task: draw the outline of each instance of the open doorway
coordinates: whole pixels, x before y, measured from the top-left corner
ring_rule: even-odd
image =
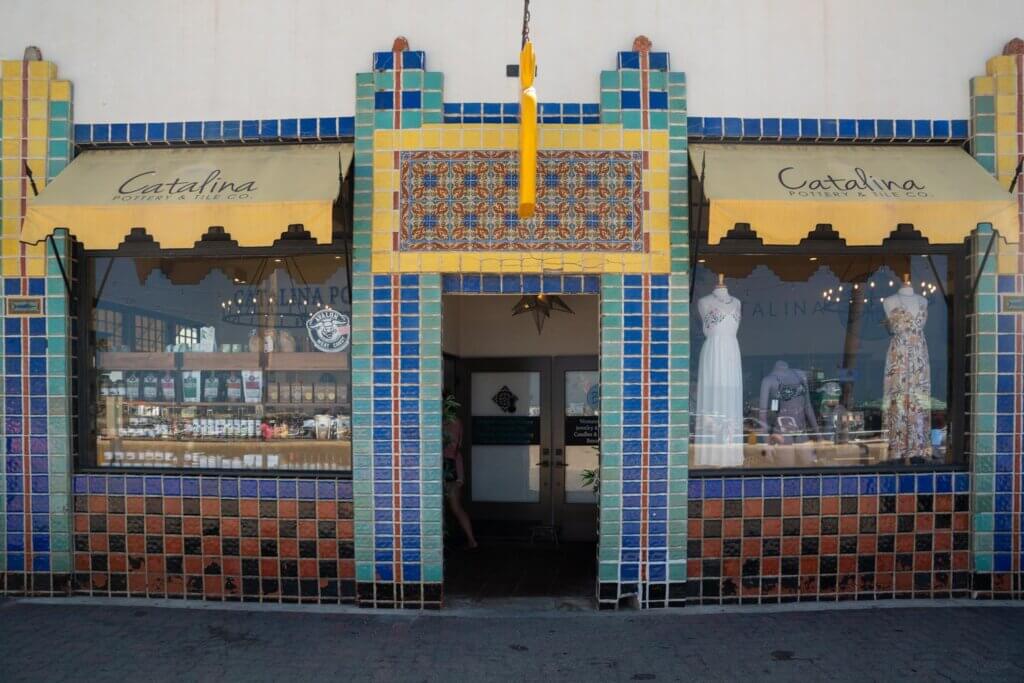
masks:
[[[599,298],[592,295],[562,295],[571,312],[553,312],[539,332],[532,314],[512,315],[520,295],[445,295],[443,302],[443,338],[446,386],[460,405],[458,412],[463,428],[461,501],[471,520],[480,548],[466,548],[465,537],[446,505],[445,591],[448,596],[475,599],[517,597],[592,597],[596,579],[597,495],[587,473],[598,469],[599,421]]]

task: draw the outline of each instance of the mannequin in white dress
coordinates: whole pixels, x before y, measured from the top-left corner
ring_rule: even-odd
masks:
[[[699,466],[722,467],[734,467],[743,465],[743,412],[741,356],[737,338],[737,334],[741,318],[741,302],[729,294],[724,282],[724,276],[720,275],[718,285],[710,294],[698,299],[698,311],[701,317],[705,339],[699,358],[696,404],[695,453],[694,464]]]
[[[903,285],[896,293],[884,299],[883,306],[892,335],[886,359],[883,389],[883,429],[888,439],[888,458],[900,459],[908,463],[932,457],[930,439],[931,417],[930,363],[924,331],[927,318],[928,299],[914,292],[909,275],[905,275]]]

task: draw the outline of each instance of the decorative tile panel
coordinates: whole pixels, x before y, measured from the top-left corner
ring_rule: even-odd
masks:
[[[373,271],[422,272],[667,272],[669,265],[669,177],[668,130],[624,130],[618,125],[539,126],[539,162],[546,175],[539,177],[538,192],[553,210],[531,221],[529,234],[521,238],[517,215],[507,210],[517,199],[513,181],[518,133],[516,127],[484,124],[478,126],[430,125],[414,130],[377,130],[374,136]],[[447,188],[460,191],[453,173],[422,186],[428,160],[456,165],[460,156],[487,162],[474,173],[468,173],[477,199],[474,211],[453,200],[442,209],[429,199]],[[614,179],[610,184],[603,175],[599,186],[588,188],[587,171],[604,173],[603,162]],[[605,240],[599,244],[588,241],[574,243],[564,233],[574,229]],[[450,232],[467,229],[480,235],[475,239],[452,239]],[[517,239],[495,238],[514,230]],[[471,215],[469,228],[461,219]],[[434,240],[423,239],[433,230]],[[582,211],[579,216],[561,211]],[[620,197],[607,195],[620,189]],[[583,212],[588,205],[594,212]]]
[[[643,154],[639,151],[539,151],[536,217],[522,221],[518,218],[518,155],[510,150],[435,151],[399,152],[400,187],[398,194],[400,213],[399,251],[644,251],[643,219],[644,193],[642,184]]]

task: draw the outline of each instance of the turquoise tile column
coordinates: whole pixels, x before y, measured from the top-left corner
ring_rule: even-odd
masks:
[[[623,536],[622,465],[623,454],[622,423],[623,377],[622,367],[623,357],[623,276],[619,274],[604,274],[601,279],[600,329],[601,435],[599,512],[598,589],[599,604],[603,607],[617,607],[621,598],[635,595],[635,591],[623,590],[620,573]]]
[[[19,243],[20,220],[30,199],[66,167],[70,160],[72,121],[71,83],[57,79],[56,65],[27,56],[23,59],[3,61],[0,79],[5,95],[0,105],[0,135],[7,141],[21,139],[23,144],[0,153],[6,173],[0,193],[0,239],[4,244],[0,298],[4,342],[0,351],[5,376],[0,388],[0,443],[4,444],[0,460],[0,593],[45,595],[66,594],[70,586],[71,558],[70,529],[71,409],[68,296],[55,251],[68,269],[68,236],[61,230],[52,241],[31,247]],[[25,297],[40,305],[38,314],[6,316],[9,297]]]
[[[419,380],[419,424],[421,441],[419,457],[420,534],[422,573],[426,603],[430,591],[436,591],[439,597],[443,580],[443,528],[442,417],[443,372],[441,329],[442,292],[440,274],[424,274],[419,276],[420,355]]]
[[[353,278],[352,289],[353,331],[351,357],[352,361],[353,490],[354,544],[358,603],[373,607],[375,594],[374,555],[374,521],[372,423],[372,281],[371,277],[373,178],[374,78],[372,73],[356,73],[356,102],[353,171]]]
[[[642,36],[634,41],[633,51],[618,53],[617,69],[601,72],[600,123],[621,126],[626,130],[667,131],[669,139],[669,168],[670,272],[640,275],[604,274],[601,281],[601,472],[598,600],[603,609],[630,603],[643,607],[683,606],[686,598],[688,477],[689,319],[688,176],[685,74],[669,70],[668,53],[650,51],[650,42]]]
[[[1000,239],[989,223],[983,223],[970,235],[970,276],[966,284],[969,288],[977,279],[977,287],[968,321],[970,375],[968,379],[968,453],[972,470],[972,548],[974,571],[978,573],[992,572],[994,567],[994,520],[995,502],[999,483],[996,473],[997,447],[997,428],[996,411],[998,332],[997,323],[997,264]]]
[[[66,285],[60,267],[71,277],[69,256],[71,240],[66,230],[60,230],[53,238],[46,260],[46,299],[47,419],[46,434],[50,547],[50,571],[54,574],[69,574],[72,570],[71,521],[72,434],[71,403],[74,398],[72,392],[71,361],[72,329]],[[54,169],[54,160],[51,156],[49,168]]]
[[[1024,142],[1024,43],[1016,38],[1006,44],[1001,54],[987,60],[985,74],[970,81],[971,105],[970,149],[977,161],[1005,188],[1013,187],[1011,194],[1017,205],[1017,222],[998,244],[1004,252],[997,268],[993,298],[994,312],[986,324],[994,323],[995,351],[977,362],[979,372],[995,372],[995,390],[985,407],[992,409],[995,447],[991,458],[981,455],[974,464],[977,492],[975,502],[984,509],[974,508],[975,554],[975,589],[978,595],[989,597],[1024,597],[1024,437],[1021,426],[1024,422],[1024,354],[1019,349],[1019,340],[1024,331],[1024,321],[1019,313],[1000,309],[1005,297],[1019,297],[1024,291],[1024,183],[1015,177]],[[1003,242],[1005,236],[1016,245]]]
[[[669,492],[670,498],[668,528],[669,537],[668,606],[682,606],[686,597],[687,559],[689,426],[690,422],[690,310],[689,181],[686,73],[669,71],[667,75],[668,105],[670,196],[669,216],[671,261],[671,273],[669,277],[669,360],[669,418]]]
[[[368,607],[440,607],[442,596],[443,569],[442,526],[443,500],[441,465],[441,283],[439,274],[400,274],[373,270],[373,151],[375,130],[411,129],[442,121],[442,74],[425,71],[425,53],[408,50],[404,39],[397,39],[393,51],[373,53],[373,72],[356,74],[353,320],[353,479],[357,604]]]

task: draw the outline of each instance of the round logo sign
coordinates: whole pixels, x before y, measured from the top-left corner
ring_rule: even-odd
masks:
[[[325,308],[318,311],[311,316],[306,324],[310,340],[315,348],[323,352],[339,352],[344,350],[348,347],[351,336],[351,323],[349,317],[330,308]]]

